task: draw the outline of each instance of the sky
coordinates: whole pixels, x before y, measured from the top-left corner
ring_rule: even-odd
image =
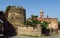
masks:
[[[46,18],[47,15],[52,18],[58,18],[59,22],[60,20],[60,0],[0,0],[0,11],[5,11],[6,7],[10,5],[13,6],[21,6],[26,9],[26,17],[28,18],[32,15],[38,15],[36,16],[40,17],[40,10],[43,10],[44,11],[44,15]]]

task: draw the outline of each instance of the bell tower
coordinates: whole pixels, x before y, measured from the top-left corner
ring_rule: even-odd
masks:
[[[44,14],[43,10],[40,10],[40,18],[44,18]]]

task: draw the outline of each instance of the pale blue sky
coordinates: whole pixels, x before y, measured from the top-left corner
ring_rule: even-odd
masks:
[[[41,8],[44,12],[45,18],[48,14],[48,16],[54,18],[58,18],[60,22],[60,0],[0,0],[0,11],[3,10],[4,11],[8,5],[23,6],[26,10],[26,17],[29,18],[31,16],[29,15],[35,14],[33,15],[38,15],[39,17]]]

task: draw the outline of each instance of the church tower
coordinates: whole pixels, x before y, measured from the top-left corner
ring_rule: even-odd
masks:
[[[44,14],[43,10],[40,10],[40,18],[44,18]]]

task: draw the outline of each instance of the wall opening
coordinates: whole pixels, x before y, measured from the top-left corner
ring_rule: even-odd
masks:
[[[0,19],[0,36],[3,36],[4,34],[4,21]]]

